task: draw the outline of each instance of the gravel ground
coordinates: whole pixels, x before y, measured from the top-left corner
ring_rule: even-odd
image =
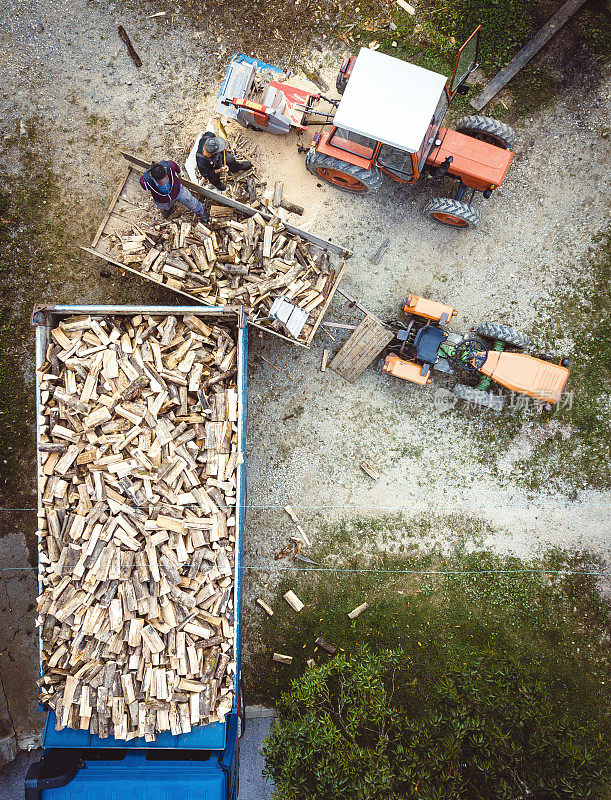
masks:
[[[318,372],[323,346],[336,350],[346,335],[320,333],[310,352],[254,332],[250,336],[248,457],[249,509],[246,543],[247,578],[244,613],[252,614],[255,596],[272,590],[280,574],[273,556],[293,532],[281,508],[290,501],[302,517],[316,545],[321,543],[321,526],[344,517],[382,514],[400,510],[407,515],[463,513],[490,525],[485,544],[526,557],[547,544],[588,548],[609,557],[609,528],[602,513],[609,503],[608,492],[572,491],[570,465],[566,465],[566,492],[526,491],[515,478],[516,462],[555,430],[532,420],[502,453],[483,441],[483,428],[506,424],[493,415],[464,416],[446,408],[439,387],[421,389],[381,375],[372,367],[351,386],[332,372]],[[270,180],[283,179],[288,198],[307,207],[301,225],[354,251],[343,285],[382,318],[394,317],[408,291],[452,303],[460,311],[453,328],[464,331],[480,320],[498,318],[538,335],[538,310],[557,296],[609,218],[606,182],[609,83],[594,90],[571,86],[543,112],[519,123],[515,158],[505,184],[483,208],[483,220],[477,231],[459,232],[434,225],[421,215],[422,206],[441,189],[428,183],[411,190],[388,182],[374,199],[351,198],[319,184],[305,171],[296,138],[248,134],[255,159]],[[0,26],[3,136],[19,132],[19,121],[35,121],[53,154],[54,170],[61,176],[71,232],[79,243],[89,242],[124,168],[117,151],[121,147],[156,159],[165,154],[183,162],[196,132],[205,125],[227,57],[240,46],[240,27],[215,28],[215,10],[199,26],[175,13],[152,21],[144,18],[157,8],[85,1],[7,0]],[[0,636],[0,673],[21,747],[35,742],[41,724],[35,705],[37,662],[32,609],[37,587],[32,572],[0,580],[0,599],[5,621]],[[48,287],[47,299],[65,302],[172,302],[172,295],[133,280],[100,280],[100,264],[85,257],[67,265],[61,281]],[[32,514],[21,514],[0,544],[4,564],[23,565],[35,546]],[[128,31],[145,65],[138,71],[115,33],[120,22]],[[336,298],[327,319],[357,323],[361,315]],[[327,80],[332,81],[339,54],[315,51]],[[375,484],[358,469],[364,457],[383,473]],[[391,245],[378,266],[369,260],[386,237]],[[281,30],[278,50],[286,55],[292,37]],[[260,53],[270,58],[273,47],[264,35]],[[553,343],[558,353],[570,353],[571,341]],[[444,525],[440,523],[438,542],[447,543]],[[31,382],[31,360],[23,365]],[[8,154],[7,168],[18,169]]]

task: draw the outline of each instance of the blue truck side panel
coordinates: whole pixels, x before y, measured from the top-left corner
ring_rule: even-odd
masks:
[[[147,742],[143,739],[119,740],[109,737],[102,739],[85,731],[67,728],[55,731],[55,713],[51,710],[47,715],[43,737],[43,747],[46,753],[63,751],[68,754],[80,751],[86,764],[65,786],[41,789],[41,784],[32,779],[29,784],[40,787],[31,795],[44,800],[96,800],[100,798],[122,800],[232,800],[237,797],[238,778],[239,684],[241,664],[241,619],[243,540],[246,500],[246,484],[245,463],[237,467],[235,581],[234,586],[236,675],[233,707],[223,723],[214,723],[193,728],[189,734],[175,736],[168,732],[158,734],[154,742]],[[222,306],[197,306],[192,307],[110,306],[49,306],[34,313],[33,321],[36,326],[36,368],[45,361],[49,320],[69,315],[88,314],[195,314],[207,317],[216,317],[220,323],[229,321]],[[237,388],[239,401],[238,450],[243,456],[246,445],[247,391],[247,322],[242,313],[233,316],[233,325],[238,320],[236,331],[238,354]],[[173,758],[164,760],[163,750],[172,751]],[[86,754],[97,752],[96,758],[89,760]],[[184,751],[184,758],[179,757],[177,751]]]
[[[184,749],[223,750],[226,744],[226,723],[212,723],[208,725],[193,728],[189,734],[173,735],[168,731],[158,734],[154,742],[147,742],[143,739],[138,738],[128,741],[118,740],[113,737],[101,738],[86,731],[66,728],[59,731],[55,731],[55,712],[51,710],[47,716],[43,736],[43,747],[48,748],[103,748],[136,749],[140,748],[151,749]]]

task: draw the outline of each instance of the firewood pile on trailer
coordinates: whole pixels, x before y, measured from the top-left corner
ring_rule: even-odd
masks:
[[[244,456],[238,452],[237,344],[234,331],[193,314],[65,317],[50,332],[45,364],[38,371],[40,486],[42,509],[39,513],[39,571],[41,590],[38,605],[42,661],[41,700],[55,710],[57,728],[70,727],[124,740],[140,737],[152,742],[160,732],[187,733],[195,726],[223,719],[232,707],[236,665],[234,647],[235,625],[236,471]],[[190,248],[191,228],[184,223],[156,236],[148,251],[158,250],[165,266],[172,249]],[[164,249],[160,244],[178,244],[182,247]]]
[[[242,305],[250,322],[302,341],[307,340],[317,317],[334,286],[337,273],[328,253],[296,235],[288,232],[279,218],[267,221],[258,213],[248,217],[229,207],[214,204],[210,209],[210,224],[194,223],[188,214],[169,221],[145,226],[135,222],[125,234],[111,236],[109,254],[115,261],[134,269],[153,281],[182,292],[210,305]]]

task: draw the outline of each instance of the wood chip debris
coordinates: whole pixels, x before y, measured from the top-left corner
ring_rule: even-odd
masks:
[[[211,205],[209,225],[194,222],[191,215],[174,216],[170,221],[157,223],[135,222],[122,233],[114,232],[107,237],[108,256],[114,261],[141,273],[149,279],[210,305],[242,305],[250,322],[297,341],[306,342],[333,289],[338,273],[332,264],[330,254],[287,230],[278,215],[267,222],[259,212],[250,217],[227,206]]]
[[[295,524],[305,544],[310,548],[312,544],[311,541],[300,524],[298,518],[291,505],[284,506],[284,510]]]
[[[370,465],[367,461],[363,461],[360,466],[363,471],[370,477],[375,481],[379,480],[381,473],[376,469]]]
[[[237,347],[233,331],[198,315],[75,316],[62,319],[51,332],[45,362],[38,372],[40,412],[39,431],[41,510],[38,515],[41,594],[38,601],[42,667],[41,700],[56,711],[56,726],[86,730],[103,738],[155,740],[157,733],[170,730],[174,735],[189,733],[192,727],[223,719],[232,708],[235,673],[234,578],[237,466],[242,460],[237,448],[239,400],[236,385]]]

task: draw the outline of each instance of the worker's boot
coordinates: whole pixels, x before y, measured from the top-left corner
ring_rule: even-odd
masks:
[[[164,209],[166,210],[162,210],[162,215],[164,219],[168,219],[170,216],[172,212],[172,209]]]
[[[245,171],[251,169],[253,165],[250,161],[247,160],[243,161],[236,161],[237,167],[236,171]]]

